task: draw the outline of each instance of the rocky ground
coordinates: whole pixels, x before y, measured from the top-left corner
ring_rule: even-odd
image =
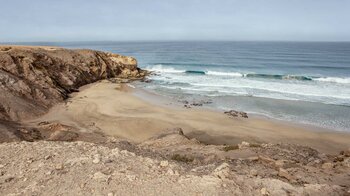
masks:
[[[306,147],[292,145],[272,144],[251,144],[244,142],[236,146],[204,145],[194,139],[189,139],[178,129],[168,130],[158,136],[140,144],[134,144],[126,141],[106,136],[104,141],[87,142],[79,141],[70,142],[52,141],[20,142],[4,143],[0,145],[0,195],[154,195],[158,194],[163,195],[350,195],[350,150],[344,151],[337,156],[328,156]]]

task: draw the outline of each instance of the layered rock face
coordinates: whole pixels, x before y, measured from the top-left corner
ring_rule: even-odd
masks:
[[[70,50],[61,48],[49,47],[31,47],[9,46],[0,46],[0,121],[19,121],[38,116],[45,113],[50,107],[68,97],[68,94],[75,91],[81,86],[103,79],[115,77],[136,79],[144,76],[145,72],[138,68],[136,59],[111,53],[89,50]]]

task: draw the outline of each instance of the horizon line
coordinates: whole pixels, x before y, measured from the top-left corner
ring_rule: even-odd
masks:
[[[133,42],[298,42],[323,43],[343,43],[350,42],[350,40],[93,40],[73,41],[46,41],[41,40],[37,41],[4,41],[6,42],[0,41],[0,44],[6,44],[27,43],[82,43],[107,42],[126,42],[124,43]]]

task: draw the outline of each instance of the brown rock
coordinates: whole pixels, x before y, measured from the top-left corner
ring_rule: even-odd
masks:
[[[350,168],[350,158],[348,158],[344,159],[344,161],[342,162],[342,166],[343,165]]]
[[[260,192],[262,196],[266,196],[270,195],[266,188],[265,187],[261,189]]]
[[[278,174],[279,176],[284,178],[290,181],[292,181],[294,178],[293,179],[292,175],[290,175],[288,171],[282,168],[280,168]]]
[[[323,164],[322,163],[322,168],[325,169],[329,169],[333,168],[333,164],[328,162]]]
[[[247,113],[239,111],[231,110],[229,111],[223,112],[226,114],[231,117],[237,117],[248,118],[248,117]]]
[[[349,149],[342,151],[342,153],[340,153],[346,157],[350,157],[350,147]]]

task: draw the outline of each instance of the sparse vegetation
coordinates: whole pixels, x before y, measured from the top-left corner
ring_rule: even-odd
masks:
[[[255,143],[252,143],[248,146],[252,147],[259,148],[261,147],[261,144]]]
[[[174,154],[171,158],[171,159],[176,161],[188,163],[193,162],[194,159],[192,157],[188,157],[184,155],[176,154]]]
[[[236,150],[240,148],[239,147],[238,145],[227,145],[229,146],[225,146],[223,149],[223,151],[227,152],[232,150]]]

